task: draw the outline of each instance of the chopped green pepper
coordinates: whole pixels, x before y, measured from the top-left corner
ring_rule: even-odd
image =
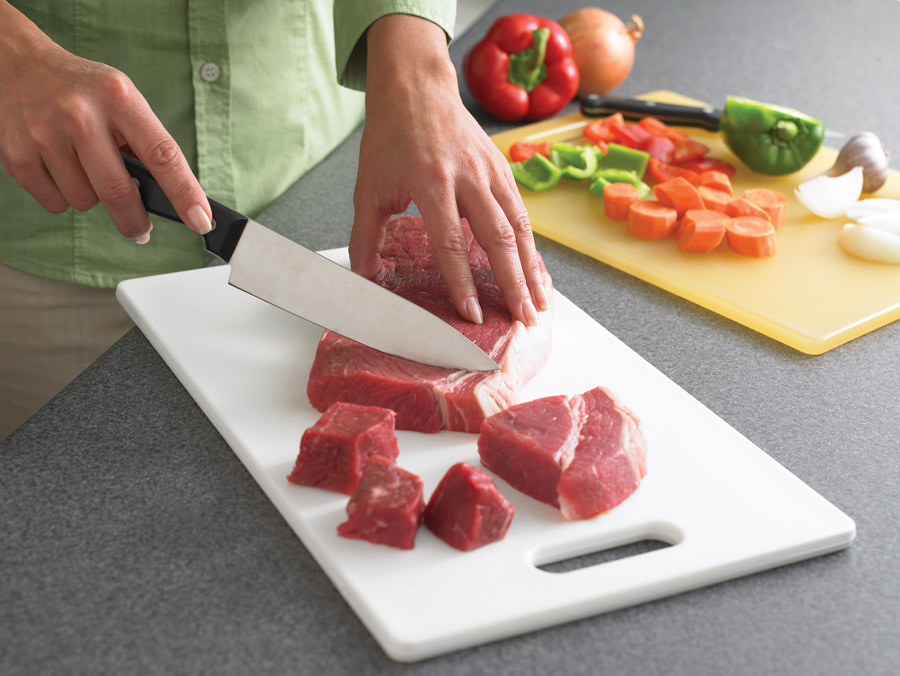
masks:
[[[550,145],[550,157],[552,162],[561,169],[563,176],[575,179],[587,179],[597,170],[597,151],[594,147],[587,145],[580,145],[558,142]]]
[[[545,157],[539,153],[535,154],[523,162],[511,163],[511,170],[518,183],[536,192],[548,189],[556,184],[562,175],[562,170]]]
[[[634,149],[615,143],[609,143],[606,153],[600,165],[601,169],[613,168],[631,171],[636,175],[638,179],[642,179],[647,167],[650,157],[648,153],[640,150]]]
[[[648,198],[652,191],[649,185],[643,181],[632,171],[614,168],[601,168],[594,174],[589,189],[592,193],[602,195],[605,186],[611,183],[623,182],[632,184],[637,188],[639,200]]]
[[[798,171],[813,158],[821,146],[824,136],[824,126],[821,121],[791,109],[732,96],[728,98],[720,122],[720,131],[727,147],[753,171],[768,175],[783,175]]]

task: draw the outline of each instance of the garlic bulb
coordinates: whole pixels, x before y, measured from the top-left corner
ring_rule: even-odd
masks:
[[[826,172],[828,176],[839,176],[858,166],[862,167],[864,176],[862,192],[866,194],[873,193],[882,187],[887,179],[889,154],[882,145],[880,139],[873,132],[863,132],[854,135],[847,141],[840,151],[834,165]]]

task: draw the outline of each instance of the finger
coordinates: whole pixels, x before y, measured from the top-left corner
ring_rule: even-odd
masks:
[[[453,200],[438,200],[432,201],[422,201],[419,206],[430,245],[435,254],[440,274],[446,285],[452,302],[460,316],[478,325],[483,322],[483,314],[472,274],[468,252],[468,241],[458,210]]]
[[[14,158],[5,154],[2,159],[5,173],[16,180],[22,188],[28,192],[41,206],[51,213],[60,214],[68,210],[70,205],[57,187],[52,177],[38,156],[30,159],[20,158]]]
[[[212,228],[212,214],[208,199],[175,140],[169,134],[144,100],[140,99],[132,115],[123,117],[118,124],[118,131],[159,184],[183,222],[191,229],[201,234],[207,234]]]
[[[43,163],[54,182],[57,188],[71,207],[78,211],[88,211],[99,203],[99,199],[90,182],[75,152],[68,144],[64,143],[45,150],[42,156]]]
[[[351,234],[348,247],[351,269],[358,274],[367,278],[373,277],[381,268],[381,253],[383,247],[387,224],[391,214],[385,212],[366,199],[354,199],[355,207]]]
[[[550,307],[550,281],[536,249],[532,230],[528,213],[522,201],[513,177],[507,166],[504,166],[504,180],[492,191],[515,234],[520,262],[533,301],[538,311],[547,311]]]
[[[539,318],[526,281],[519,255],[519,246],[515,230],[491,192],[487,191],[481,186],[471,186],[471,189],[461,192],[464,200],[462,204],[464,213],[468,219],[474,235],[487,254],[494,276],[512,315],[526,326],[538,326]]]
[[[98,134],[94,142],[79,149],[79,156],[86,173],[100,201],[105,207],[117,229],[125,236],[139,243],[146,243],[152,226],[149,216],[144,207],[136,184],[125,168],[124,163],[112,137]]]

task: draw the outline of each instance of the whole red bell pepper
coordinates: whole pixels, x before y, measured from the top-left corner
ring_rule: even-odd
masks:
[[[510,14],[500,18],[492,25],[484,39],[473,47],[466,56],[463,67],[465,80],[476,101],[487,111],[499,118],[510,121],[544,119],[557,113],[571,101],[578,88],[579,74],[572,56],[571,42],[565,30],[557,23],[546,18],[525,14]]]

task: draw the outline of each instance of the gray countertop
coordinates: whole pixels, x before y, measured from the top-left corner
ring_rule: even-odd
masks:
[[[900,673],[900,461],[900,324],[884,327],[820,356],[810,357],[542,237],[537,242],[559,290],[638,353],[857,522],[858,536],[851,549],[681,595],[410,665],[396,664],[386,657],[205,416],[138,330],[131,331],[0,447],[0,674],[234,674],[685,674],[883,675]],[[717,104],[733,93],[803,109],[845,133],[872,129],[900,153],[898,0],[716,1],[611,0],[602,5],[623,18],[640,13],[647,25],[633,74],[617,94],[628,96],[665,88]],[[308,246],[320,249],[345,246],[350,232],[358,131],[259,219]],[[456,63],[498,15],[521,10],[558,18],[581,3],[524,0],[502,2],[451,47]],[[509,127],[475,111],[489,133]]]

